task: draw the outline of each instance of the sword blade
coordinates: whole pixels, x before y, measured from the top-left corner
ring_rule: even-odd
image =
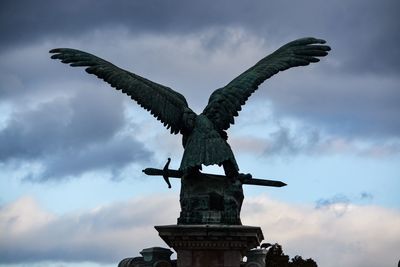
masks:
[[[287,185],[286,183],[279,181],[262,179],[252,178],[246,178],[242,180],[243,185],[244,184],[251,185],[265,186],[276,187],[282,187]]]
[[[141,171],[147,175],[154,176],[162,176],[165,174],[164,170],[160,169],[152,168],[147,168]],[[166,174],[167,174],[168,177],[173,178],[182,178],[183,174],[182,172],[178,170],[168,169]]]
[[[282,187],[288,185],[285,183],[280,181],[263,179],[253,178],[245,178],[240,181],[244,184],[249,185],[267,186],[274,187]],[[147,175],[154,176],[163,176],[165,173],[165,171],[161,169],[151,168],[147,168],[142,171]],[[178,170],[168,169],[167,172],[167,176],[171,178],[182,178],[183,174],[183,172]],[[224,175],[210,174],[206,173],[202,173],[202,175],[208,176],[212,178],[224,179],[227,177]]]

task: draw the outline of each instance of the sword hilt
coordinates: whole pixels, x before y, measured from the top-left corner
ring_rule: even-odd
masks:
[[[163,171],[162,175],[164,179],[168,186],[168,188],[171,188],[171,183],[170,185],[168,170],[169,170],[169,166],[171,159],[172,158],[168,158],[166,163],[163,169]]]

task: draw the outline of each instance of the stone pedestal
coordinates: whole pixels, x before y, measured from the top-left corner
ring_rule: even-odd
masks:
[[[161,238],[172,248],[177,252],[177,267],[240,267],[240,262],[247,251],[258,246],[264,238],[260,227],[236,225],[168,225],[164,226],[155,226]]]
[[[181,182],[181,190],[180,197],[181,211],[178,220],[178,225],[185,224],[189,225],[198,224],[212,224],[241,225],[240,214],[242,203],[244,198],[242,184],[240,179],[233,179],[222,176],[199,173],[191,173],[182,177]]]

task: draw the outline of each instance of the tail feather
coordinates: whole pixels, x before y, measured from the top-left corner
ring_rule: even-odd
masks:
[[[232,161],[236,167],[238,169],[233,153],[228,143],[215,131],[210,131],[205,134],[201,132],[193,133],[188,139],[186,144],[185,149],[180,168],[179,168],[182,172],[192,167],[203,165],[207,166],[216,164],[221,165],[224,161],[228,160]]]

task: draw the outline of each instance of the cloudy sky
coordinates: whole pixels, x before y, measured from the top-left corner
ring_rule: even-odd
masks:
[[[400,35],[399,2],[394,0],[321,1],[317,0],[185,1],[170,0],[94,1],[3,1],[0,6],[0,267],[43,266],[115,266],[122,258],[136,256],[142,248],[165,245],[152,226],[175,223],[179,213],[179,180],[174,180],[170,191],[162,179],[145,177],[140,171],[147,167],[162,167],[168,157],[172,158],[171,167],[178,168],[183,153],[180,137],[170,135],[159,122],[127,97],[81,69],[70,67],[50,59],[48,50],[58,47],[71,47],[95,54],[133,72],[170,87],[184,95],[192,109],[200,114],[213,90],[224,85],[265,56],[286,43],[300,37],[312,36],[325,39],[332,48],[331,53],[318,64],[286,71],[267,80],[249,100],[228,135],[241,171],[259,178],[282,180],[289,185],[283,188],[265,188],[246,186],[242,220],[244,224],[262,227],[267,242],[280,243],[287,254],[314,258],[320,266],[358,267],[395,266],[400,258],[400,119],[400,54],[399,49]],[[210,167],[206,171],[221,173],[220,168]]]

